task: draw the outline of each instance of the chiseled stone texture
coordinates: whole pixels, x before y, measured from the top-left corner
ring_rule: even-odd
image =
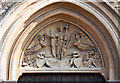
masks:
[[[15,8],[13,7],[17,5],[15,4],[18,4],[23,1],[28,1],[26,0],[0,0],[0,22],[2,19],[10,9]],[[112,5],[113,10],[117,10],[119,14],[120,12],[120,0],[106,0],[109,4],[110,2],[111,7]],[[95,0],[93,0],[93,1],[94,1]],[[100,0],[100,1],[101,1],[102,0]]]
[[[26,38],[28,38],[27,35],[31,35],[28,33],[32,32],[33,33],[36,31],[32,29],[36,29],[45,24],[42,23],[48,23],[52,20],[50,19],[56,19],[56,17],[60,18],[61,21],[61,16],[58,15],[61,14],[62,16],[61,11],[65,17],[62,18],[73,20],[72,21],[76,21],[73,24],[78,22],[79,25],[83,25],[85,28],[90,30],[89,32],[93,35],[96,40],[100,42],[101,48],[103,48],[102,45],[106,48],[103,49],[101,49],[107,53],[102,54],[108,56],[104,56],[104,57],[106,61],[106,69],[108,73],[106,74],[108,79],[113,80],[118,79],[117,76],[119,72],[119,62],[118,56],[116,56],[118,52],[113,49],[113,52],[108,46],[117,47],[118,43],[117,34],[118,36],[117,31],[119,28],[117,25],[118,21],[115,16],[114,16],[112,11],[114,11],[114,13],[117,17],[119,13],[116,13],[116,8],[108,10],[105,9],[107,8],[109,9],[111,6],[105,4],[101,5],[101,3],[97,4],[94,3],[91,7],[91,5],[85,5],[81,3],[79,6],[73,5],[72,7],[69,6],[70,3],[66,6],[64,7],[71,8],[71,9],[74,8],[73,10],[75,9],[76,12],[80,11],[84,11],[80,13],[83,15],[85,12],[86,14],[86,18],[94,18],[90,20],[95,24],[96,22],[96,26],[100,29],[94,28],[91,22],[85,19],[85,22],[83,19],[85,18],[80,18],[79,14],[76,14],[76,13],[64,10],[63,9],[59,12],[54,11],[53,13],[52,11],[47,15],[46,16],[47,8],[56,8],[55,7],[55,5],[59,5],[57,3],[53,5],[50,7],[50,3],[49,1],[51,1],[51,3],[54,3],[54,0],[47,0],[43,0],[44,2],[38,4],[33,2],[27,2],[19,4],[19,1],[18,3],[19,7],[11,13],[10,12],[7,18],[7,15],[5,20],[5,21],[2,22],[0,30],[1,31],[0,38],[3,39],[0,44],[1,44],[4,42],[6,43],[1,46],[4,49],[1,49],[1,55],[5,55],[4,56],[0,56],[1,60],[0,59],[0,64],[2,64],[0,70],[1,71],[0,74],[1,79],[6,80],[6,79],[13,80],[17,80],[18,78],[21,74],[22,70],[18,67],[20,55],[24,49],[22,47],[26,46],[22,44],[24,44],[27,40]],[[1,13],[2,18],[5,16],[8,11],[9,10],[14,9],[15,6],[18,7],[14,4],[18,2],[14,2],[8,7],[4,7],[9,9],[4,9],[2,4],[0,9],[5,11]],[[73,3],[77,4],[77,3],[73,1],[80,1],[78,0],[59,0],[60,1],[67,1]],[[93,9],[94,9],[93,5],[95,5],[100,8],[94,12]],[[41,19],[39,16],[39,15],[43,16],[48,20]],[[10,64],[10,68],[8,71],[6,63],[7,64]],[[88,11],[81,10],[77,7],[81,7]],[[37,11],[39,10],[43,8],[43,7],[47,7],[42,11]],[[31,22],[32,20],[32,23],[28,26],[27,27],[27,23]],[[98,11],[100,10],[104,10],[104,12],[102,13]],[[70,16],[71,17],[66,17],[66,13]],[[36,15],[36,18],[39,17],[38,20],[34,20],[35,18]],[[7,72],[9,72],[9,77],[7,77]],[[7,36],[4,39],[4,35],[9,35]],[[102,33],[102,30],[105,33],[101,34],[98,33]],[[14,45],[15,45],[15,49],[13,49],[13,46]],[[10,63],[7,62],[7,60],[10,60]],[[107,65],[108,61],[111,64]],[[105,8],[104,9],[104,5],[108,7]],[[107,33],[111,35],[109,37],[107,34]],[[44,10],[44,14],[39,12],[43,12]],[[11,48],[13,51],[11,54]],[[115,63],[113,63],[113,60],[115,60]],[[6,2],[1,2],[1,4],[4,3]],[[49,19],[50,15],[52,18]],[[78,17],[78,19],[73,19]],[[36,26],[39,24],[39,25],[37,28]],[[14,55],[9,57],[9,55]],[[58,7],[61,8],[61,5]],[[73,7],[75,7],[78,9],[76,9]],[[108,72],[108,68],[110,69]],[[92,33],[91,31],[95,31],[93,32]],[[55,0],[57,2],[58,0]],[[73,17],[75,17],[74,18],[70,18]],[[22,36],[19,35],[22,34]],[[113,40],[113,41],[110,40],[114,39]],[[49,6],[45,6],[48,5],[49,5]],[[95,16],[96,18],[93,17]],[[115,68],[114,66],[115,64]],[[116,75],[116,79],[115,77]]]
[[[120,1],[116,2],[110,2],[111,5],[118,10],[119,14],[120,12]]]
[[[0,5],[0,20],[1,20],[9,9],[9,8],[13,6],[15,2],[1,2]]]
[[[5,16],[7,12],[11,10],[12,8],[16,6],[17,3],[20,3],[18,2],[9,2],[11,1],[7,2],[2,2],[1,0],[0,5],[0,20]]]

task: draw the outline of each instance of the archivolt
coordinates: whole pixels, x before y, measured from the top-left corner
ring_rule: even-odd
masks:
[[[115,20],[111,19],[108,15],[106,15],[104,11],[100,9],[92,3],[86,3],[73,0],[43,0],[45,1],[35,2],[24,2],[22,3],[10,12],[3,21],[1,25],[1,38],[0,45],[1,43],[0,51],[1,49],[0,62],[0,67],[1,65],[0,71],[0,75],[1,79],[6,80],[17,80],[18,78],[22,73],[22,71],[19,65],[21,60],[22,54],[24,51],[26,47],[29,42],[28,40],[31,40],[33,36],[39,32],[41,28],[43,28],[48,25],[54,22],[62,20],[74,24],[74,25],[79,27],[89,35],[96,45],[99,50],[100,53],[103,58],[104,69],[103,72],[105,74],[105,78],[108,80],[117,80],[119,77],[118,72],[119,68],[118,67],[119,63],[118,44],[118,28],[117,24],[112,21],[116,21],[116,18]],[[97,10],[95,9],[98,8]]]

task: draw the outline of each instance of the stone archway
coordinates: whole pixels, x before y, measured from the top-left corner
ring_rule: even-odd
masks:
[[[6,19],[3,21],[2,26],[3,32],[1,40],[1,59],[1,63],[3,63],[6,65],[1,65],[1,74],[2,79],[7,80],[17,80],[22,73],[28,72],[32,72],[34,70],[30,71],[26,71],[23,67],[22,69],[21,66],[25,50],[27,49],[27,47],[35,36],[41,29],[46,27],[51,24],[59,21],[63,21],[78,27],[86,34],[87,34],[91,41],[93,42],[97,49],[100,55],[102,60],[103,70],[98,72],[105,74],[104,75],[107,81],[108,80],[118,80],[119,76],[118,74],[119,70],[118,66],[119,64],[118,41],[118,32],[117,34],[118,29],[117,24],[113,22],[117,21],[116,19],[113,21],[114,16],[106,14],[108,12],[104,12],[104,9],[101,9],[97,6],[100,5],[101,7],[103,6],[98,3],[94,4],[95,3],[90,3],[80,2],[72,0],[71,1],[63,0],[58,1],[56,0],[55,1],[49,0],[50,1],[30,2],[24,2],[22,3],[13,10],[9,16],[6,16]],[[36,71],[36,70],[33,72],[42,72],[40,71]],[[99,9],[97,9],[95,8],[99,8]],[[10,22],[10,23],[7,22],[11,21]]]

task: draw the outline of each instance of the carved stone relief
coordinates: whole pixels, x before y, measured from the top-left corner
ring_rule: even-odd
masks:
[[[70,24],[66,23],[62,23],[62,25],[59,23],[57,23],[57,24],[53,26],[47,27],[47,29],[42,29],[33,39],[33,40],[27,48],[24,53],[23,61],[21,66],[24,68],[26,67],[37,68],[50,69],[54,69],[59,68],[60,71],[63,68],[70,69],[76,69],[78,70],[82,68],[92,69],[97,68],[102,68],[102,61],[100,56],[94,44],[93,43],[85,33],[78,28]]]

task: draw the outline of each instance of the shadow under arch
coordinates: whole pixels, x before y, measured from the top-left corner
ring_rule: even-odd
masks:
[[[32,74],[34,73],[24,73],[23,75],[19,77],[18,82],[18,83],[25,82],[80,82],[89,83],[87,82],[92,83],[97,83],[95,82],[102,83],[106,83],[104,77],[102,77],[100,73],[92,73],[94,74],[86,73],[39,73],[41,74],[36,73]]]

